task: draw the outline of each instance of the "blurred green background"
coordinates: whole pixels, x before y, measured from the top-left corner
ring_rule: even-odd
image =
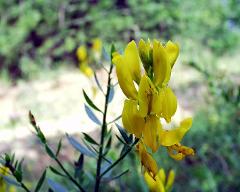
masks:
[[[234,192],[240,190],[240,131],[240,53],[240,0],[203,0],[199,1],[183,0],[161,0],[157,1],[149,0],[91,0],[87,1],[79,0],[71,0],[67,1],[59,0],[48,1],[42,0],[27,0],[23,1],[13,0],[6,1],[0,0],[0,101],[1,105],[0,114],[3,118],[0,122],[0,132],[27,125],[23,119],[28,109],[34,110],[38,115],[40,120],[58,120],[64,117],[69,113],[81,115],[69,105],[69,101],[74,106],[78,102],[84,102],[80,98],[81,90],[76,97],[66,94],[66,89],[62,88],[70,83],[74,91],[81,82],[76,51],[81,44],[91,47],[92,39],[98,38],[102,40],[104,47],[108,48],[111,43],[115,44],[118,50],[123,50],[126,43],[133,39],[138,40],[142,38],[159,38],[165,42],[170,39],[179,43],[181,48],[180,57],[176,65],[171,83],[179,99],[180,106],[190,114],[194,116],[194,125],[182,142],[196,149],[196,156],[177,162],[167,157],[166,153],[162,148],[157,154],[159,165],[167,170],[173,167],[177,176],[173,191],[189,191],[200,192],[229,191]],[[140,173],[139,161],[133,154],[121,165],[123,169],[131,165],[132,170],[127,175],[110,185],[112,191],[145,191],[146,187]],[[5,150],[14,150],[10,147],[6,148],[9,143],[1,141],[1,153]],[[30,166],[32,175],[40,174],[35,168]],[[52,98],[43,100],[41,95]],[[29,177],[30,184],[34,177]],[[73,159],[66,154],[67,159]]]

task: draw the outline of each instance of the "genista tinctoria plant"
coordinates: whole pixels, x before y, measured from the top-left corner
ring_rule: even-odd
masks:
[[[161,181],[161,168],[158,172],[158,166],[152,156],[148,151],[146,147],[150,148],[154,154],[160,146],[166,147],[170,156],[178,161],[189,155],[194,155],[194,149],[181,145],[181,140],[192,124],[192,118],[187,118],[181,121],[179,126],[170,130],[165,129],[161,123],[160,119],[164,119],[167,123],[171,122],[172,117],[175,113],[177,108],[177,99],[174,93],[168,85],[173,67],[179,54],[179,46],[169,40],[165,45],[156,40],[145,42],[142,38],[139,42],[138,48],[134,41],[129,42],[122,56],[117,51],[113,55],[113,62],[116,66],[116,70],[119,84],[123,92],[127,98],[124,103],[122,114],[122,122],[125,128],[129,133],[134,134],[136,138],[139,138],[139,143],[137,144],[137,148],[144,171],[144,177],[151,191],[160,191],[162,192],[166,190]],[[143,65],[143,69],[141,68],[141,64]]]
[[[179,53],[179,46],[169,41],[164,45],[157,40],[149,41],[140,40],[138,47],[134,41],[130,42],[121,56],[112,45],[109,55],[102,46],[101,42],[96,40],[92,47],[93,51],[95,50],[100,61],[108,62],[111,65],[102,65],[108,77],[107,82],[106,89],[104,89],[89,64],[86,47],[80,46],[77,50],[77,55],[83,67],[82,72],[91,79],[93,72],[97,87],[104,96],[105,100],[103,107],[95,105],[84,89],[83,93],[86,103],[84,106],[87,116],[100,128],[100,139],[96,140],[87,133],[82,133],[82,140],[81,142],[72,136],[65,134],[70,145],[79,153],[79,157],[75,161],[72,169],[67,169],[59,157],[62,147],[62,138],[55,148],[50,145],[48,140],[37,123],[33,114],[29,111],[29,116],[30,122],[34,129],[36,135],[44,148],[47,155],[55,162],[55,166],[49,165],[43,172],[35,186],[26,185],[24,181],[24,175],[22,167],[23,161],[16,160],[14,155],[6,154],[1,156],[0,162],[4,171],[0,172],[0,189],[6,189],[6,183],[21,188],[27,192],[50,191],[58,192],[75,191],[95,191],[112,190],[113,185],[107,185],[110,181],[119,179],[123,175],[127,174],[130,168],[126,170],[113,171],[120,162],[135,148],[143,169],[143,176],[150,191],[163,192],[171,191],[172,186],[174,182],[175,174],[171,169],[166,176],[164,169],[159,167],[153,157],[153,153],[156,153],[160,146],[166,147],[168,152],[171,157],[177,160],[181,160],[188,155],[194,155],[194,150],[188,147],[181,145],[181,140],[192,124],[192,119],[188,118],[181,121],[179,126],[170,130],[165,129],[160,120],[164,120],[169,124],[172,120],[172,116],[175,114],[177,106],[177,98],[171,89],[168,85],[170,78],[172,69]],[[122,114],[107,122],[108,111],[109,105],[114,98],[115,86],[119,84],[127,98],[124,103]],[[113,145],[112,141],[114,135],[112,130],[115,126],[118,130],[120,134],[115,136],[119,141],[118,145],[122,145],[119,156],[109,154],[113,153],[116,154],[116,149]],[[69,185],[65,186],[49,176],[48,171],[60,178],[64,179],[65,184],[68,180]],[[88,163],[91,158],[95,162],[94,169],[87,170],[87,166],[83,166]],[[116,70],[118,82],[113,83],[114,77],[112,73],[115,67]],[[123,127],[116,122],[122,118]],[[101,54],[98,53],[101,48]],[[101,121],[99,118],[101,114]]]

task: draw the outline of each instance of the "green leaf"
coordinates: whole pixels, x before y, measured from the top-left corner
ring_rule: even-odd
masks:
[[[83,105],[85,106],[85,110],[89,118],[95,123],[99,125],[101,125],[101,123],[94,113],[92,111],[87,105]]]
[[[71,145],[77,150],[81,153],[87,156],[94,157],[95,157],[95,154],[91,151],[78,142],[77,140],[67,134],[66,135],[68,140]]]
[[[62,145],[62,137],[59,141],[58,146],[56,153],[56,155],[57,157],[61,149]]]
[[[111,50],[111,62],[113,58],[113,54],[116,50],[114,45],[112,43]]]
[[[80,176],[80,173],[83,167],[84,160],[84,156],[82,153],[79,157],[78,161],[74,163],[75,167],[75,171],[74,176],[76,178]]]
[[[115,180],[119,178],[127,173],[128,173],[129,170],[127,169],[128,170],[124,171],[121,173],[115,176],[111,177],[104,177],[102,178],[102,182],[109,182],[113,180]]]
[[[128,144],[132,141],[131,140],[128,136],[124,128],[123,128],[119,125],[116,123],[115,124],[117,127],[122,137],[127,144]]]
[[[110,136],[107,141],[106,148],[105,146],[104,156],[108,153],[111,147],[112,139],[112,137]]]
[[[121,151],[120,156],[121,157],[130,147],[128,145],[124,145]]]
[[[102,113],[102,112],[93,102],[88,96],[84,90],[83,88],[83,94],[86,101],[92,108]]]
[[[95,145],[99,145],[91,136],[86,133],[83,132],[82,134],[84,135],[84,139],[90,143],[94,144]]]
[[[63,177],[67,177],[66,176],[53,167],[51,166],[49,166],[49,169],[55,174]]]
[[[46,169],[45,169],[40,178],[38,182],[34,191],[37,192],[41,189],[43,183],[46,176]]]
[[[55,159],[55,155],[52,150],[51,150],[47,144],[45,145],[45,149],[47,153],[51,158]]]

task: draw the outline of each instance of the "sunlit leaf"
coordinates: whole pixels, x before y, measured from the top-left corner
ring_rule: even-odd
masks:
[[[94,76],[96,83],[98,87],[101,91],[103,94],[104,92],[101,86],[97,77],[97,75],[94,71]]]
[[[1,176],[8,184],[13,185],[19,187],[21,186],[16,180],[4,175],[1,175]]]
[[[96,116],[92,111],[87,105],[83,105],[85,106],[85,110],[89,118],[94,122],[99,125],[101,125],[101,123]]]
[[[68,190],[60,184],[50,179],[47,179],[49,187],[55,192],[68,192]]]
[[[104,59],[108,62],[110,62],[111,61],[111,57],[110,56],[107,52],[105,48],[103,46],[102,54]]]
[[[94,153],[85,147],[81,144],[75,139],[67,134],[66,135],[68,140],[71,145],[77,150],[83,154],[87,156],[94,157],[95,155]]]
[[[115,91],[114,93],[114,87],[112,86],[110,86],[110,90],[108,98],[108,103],[110,103],[113,99],[114,95]]]

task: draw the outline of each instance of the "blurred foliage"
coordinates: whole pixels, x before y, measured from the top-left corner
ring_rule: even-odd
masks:
[[[59,0],[51,1],[38,0],[34,1],[28,0],[24,1],[10,0],[0,2],[0,11],[1,15],[0,30],[0,67],[2,75],[10,74],[13,79],[20,77],[29,78],[33,77],[39,69],[46,69],[58,66],[61,63],[69,63],[77,65],[77,61],[75,53],[78,46],[83,43],[90,43],[89,40],[93,38],[100,37],[105,44],[117,41],[124,42],[142,37],[161,38],[171,39],[176,36],[182,39],[189,39],[210,48],[216,54],[222,54],[230,51],[239,43],[240,19],[240,8],[238,0],[227,0],[220,1],[216,0],[210,1],[206,0],[198,1],[182,1],[178,0],[164,1],[136,0],[138,1],[117,0],[113,1],[103,0],[99,0],[83,1],[79,0],[63,1]]]

